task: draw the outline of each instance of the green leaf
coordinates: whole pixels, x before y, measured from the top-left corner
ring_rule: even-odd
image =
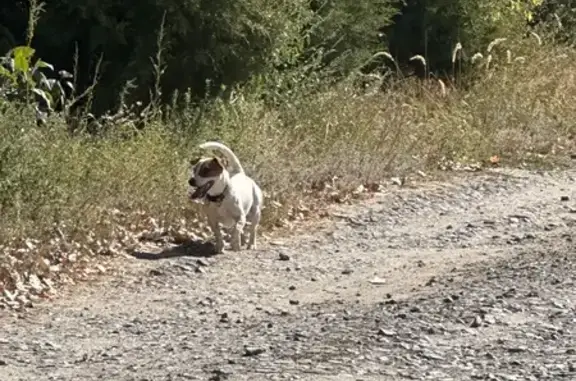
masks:
[[[59,73],[60,76],[65,79],[73,78],[73,75],[65,70],[60,70]]]
[[[16,79],[14,75],[7,69],[2,66],[0,66],[0,77],[10,79],[11,81],[15,81]]]
[[[12,55],[14,59],[14,66],[15,70],[20,72],[27,73],[30,67],[30,63],[31,59],[34,54],[35,50],[33,48],[26,46],[18,46],[12,50]]]
[[[31,90],[33,91],[32,92],[42,98],[46,103],[49,109],[52,110],[52,96],[48,93],[40,89],[36,88],[35,88]]]
[[[37,82],[40,87],[48,85],[46,84],[47,80],[48,80],[45,74],[39,71],[32,73],[32,79]]]
[[[57,80],[53,79],[46,79],[45,84],[46,87],[49,91],[53,91],[54,87],[54,85],[58,83]]]
[[[36,71],[37,69],[44,68],[48,68],[53,71],[54,71],[54,66],[48,63],[41,60],[37,60],[34,66],[33,71]]]

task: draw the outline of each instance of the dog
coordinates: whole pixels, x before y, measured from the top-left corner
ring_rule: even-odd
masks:
[[[189,189],[189,198],[194,201],[203,203],[208,222],[216,240],[216,253],[223,253],[224,243],[220,227],[231,228],[231,247],[233,251],[239,251],[246,240],[244,229],[245,225],[249,223],[249,236],[246,249],[255,249],[257,229],[260,222],[263,203],[263,195],[260,188],[253,179],[246,175],[238,158],[229,147],[221,143],[210,141],[199,145],[202,150],[216,150],[222,153],[226,161],[216,157],[208,158],[201,158],[191,161],[191,174],[188,181]],[[230,166],[229,170],[225,167]]]

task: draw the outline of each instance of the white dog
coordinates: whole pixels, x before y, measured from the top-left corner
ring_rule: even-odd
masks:
[[[200,145],[200,149],[211,149],[221,151],[231,167],[229,172],[226,168],[226,163],[216,157],[210,158],[201,158],[191,162],[192,167],[189,182],[189,197],[195,201],[203,201],[209,225],[215,236],[217,253],[223,253],[224,243],[219,224],[227,228],[232,228],[231,245],[232,250],[239,251],[241,246],[246,240],[243,230],[247,222],[251,223],[249,229],[250,234],[247,245],[248,249],[256,248],[256,239],[257,227],[260,221],[263,202],[262,191],[255,181],[246,175],[240,161],[230,148],[220,142],[207,142]]]

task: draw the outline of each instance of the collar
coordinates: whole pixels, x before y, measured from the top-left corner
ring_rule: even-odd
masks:
[[[205,197],[208,202],[217,203],[221,203],[224,199],[228,189],[228,186],[226,186],[222,192],[221,194],[215,195],[206,194],[206,196]]]

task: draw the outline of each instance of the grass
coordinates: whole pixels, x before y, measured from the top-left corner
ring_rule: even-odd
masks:
[[[32,112],[7,105],[0,115],[0,289],[13,289],[32,275],[56,278],[69,269],[85,266],[86,262],[134,243],[139,232],[150,229],[208,235],[194,206],[186,198],[187,163],[197,152],[197,143],[219,137],[237,152],[248,172],[260,182],[267,196],[262,229],[269,230],[282,225],[319,205],[318,200],[330,201],[334,193],[345,194],[359,185],[382,181],[392,176],[437,169],[440,162],[482,163],[494,155],[499,156],[502,164],[543,163],[572,151],[576,129],[576,51],[551,45],[540,46],[535,39],[513,45],[504,41],[493,47],[490,65],[486,66],[487,58],[480,59],[471,85],[455,87],[433,79],[423,81],[399,78],[381,92],[375,86],[359,92],[347,81],[272,108],[248,91],[237,95],[233,101],[216,100],[200,120],[185,112],[163,121],[156,120],[142,133],[134,135],[130,126],[119,126],[105,137],[69,136],[62,120],[55,117],[42,127],[36,126]]]

